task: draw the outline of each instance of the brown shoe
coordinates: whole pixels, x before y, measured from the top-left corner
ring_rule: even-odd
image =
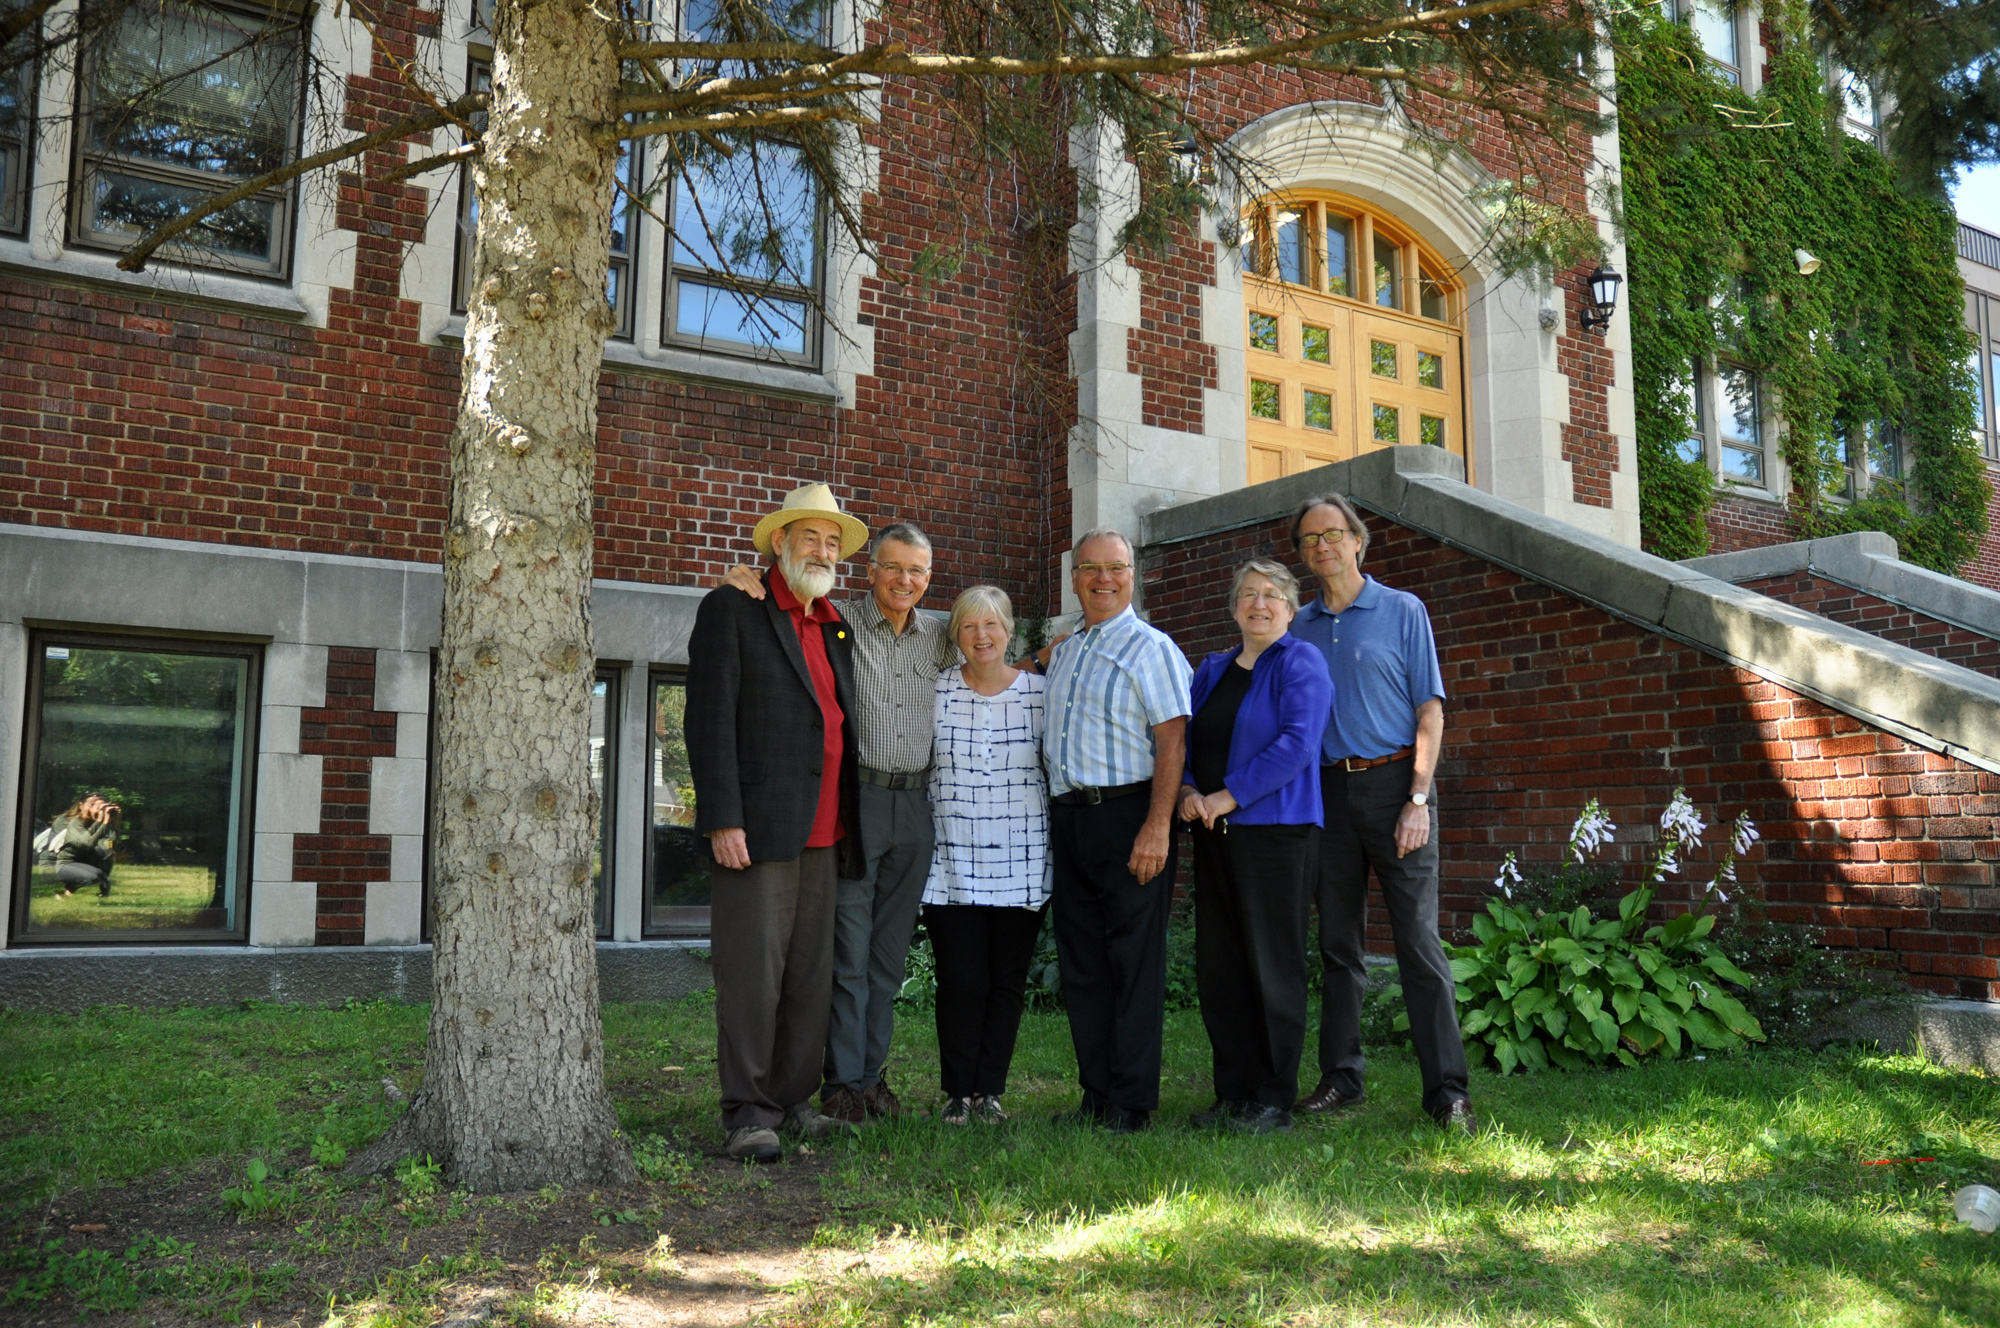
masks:
[[[1365,1093],[1346,1094],[1330,1084],[1323,1084],[1297,1103],[1297,1110],[1315,1114],[1325,1114],[1361,1105],[1366,1101]]]
[[[1449,1134],[1469,1138],[1478,1137],[1479,1124],[1475,1113],[1469,1101],[1460,1099],[1452,1102],[1444,1113],[1435,1117],[1439,1127]]]
[[[895,1094],[885,1081],[879,1081],[864,1088],[859,1095],[867,1118],[878,1119],[899,1117],[904,1114],[904,1108]]]
[[[821,1095],[821,1110],[827,1116],[849,1125],[859,1125],[866,1121],[868,1114],[862,1094],[844,1085],[834,1085],[823,1088]]]

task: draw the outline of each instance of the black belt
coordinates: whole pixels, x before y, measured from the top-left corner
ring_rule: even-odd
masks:
[[[1052,802],[1068,806],[1091,806],[1115,799],[1131,796],[1150,791],[1152,784],[1151,779],[1117,786],[1076,788],[1052,797]]]
[[[862,765],[857,770],[861,782],[896,791],[926,788],[930,777],[929,769],[917,772],[885,772]]]

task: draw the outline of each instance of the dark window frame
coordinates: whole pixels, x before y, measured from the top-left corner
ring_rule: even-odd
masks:
[[[20,82],[21,112],[12,131],[0,136],[0,153],[12,153],[18,166],[0,185],[0,234],[22,238],[28,231],[28,200],[31,195],[36,171],[39,82],[39,61],[27,61],[15,72]]]
[[[606,682],[603,771],[604,792],[601,800],[598,831],[602,869],[603,888],[596,906],[596,935],[599,940],[613,939],[615,925],[617,885],[617,808],[621,755],[620,732],[622,720],[624,678],[631,671],[624,667],[599,663],[592,682]]]
[[[90,223],[93,176],[108,165],[122,172],[170,183],[201,179],[215,182],[215,194],[234,186],[234,178],[121,158],[89,148],[95,112],[93,102],[100,47],[95,41],[83,54],[76,82],[66,229],[67,242],[81,248],[116,252],[128,247],[133,239],[96,231]],[[181,244],[164,245],[155,258],[186,268],[217,271],[285,286],[293,281],[299,232],[301,180],[296,178],[255,197],[276,203],[280,219],[274,230],[274,262],[263,264],[214,252],[205,257],[199,245]],[[227,0],[188,0],[186,6],[266,23],[282,21],[296,26],[300,35],[297,82],[288,129],[287,157],[294,161],[301,153],[311,81],[313,5],[289,5],[280,0],[266,7]]]
[[[698,922],[693,916],[655,925],[652,897],[655,861],[655,836],[652,815],[654,800],[654,746],[657,723],[658,687],[663,684],[686,687],[687,673],[685,666],[656,666],[648,671],[646,681],[646,716],[647,734],[643,757],[645,768],[645,798],[643,870],[641,893],[641,935],[646,940],[706,938],[712,933],[709,906],[688,906],[681,911],[691,915],[698,912],[704,915]]]
[[[169,944],[248,944],[252,901],[264,644],[237,639],[32,626],[29,632],[21,763],[13,849],[12,896],[8,920],[8,944],[13,947],[48,946],[112,947]],[[238,737],[244,761],[239,776],[237,879],[229,885],[236,901],[234,928],[150,928],[143,930],[30,930],[28,918],[34,861],[36,774],[40,746],[47,651],[48,646],[209,655],[246,660],[243,733]]]

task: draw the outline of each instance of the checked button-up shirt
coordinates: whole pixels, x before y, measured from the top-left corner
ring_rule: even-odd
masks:
[[[1047,719],[1044,760],[1052,795],[1083,787],[1112,787],[1149,780],[1154,772],[1154,726],[1189,715],[1192,671],[1186,657],[1170,637],[1142,621],[1130,607],[1096,626],[1080,629],[1055,648],[1048,668]]]
[[[943,621],[915,610],[899,636],[870,595],[863,595],[841,605],[843,616],[854,631],[856,725],[859,739],[859,763],[887,773],[918,773],[930,766],[936,685],[938,674],[957,657]]]

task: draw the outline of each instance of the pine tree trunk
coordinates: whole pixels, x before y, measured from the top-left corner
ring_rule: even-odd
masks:
[[[494,16],[493,99],[475,176],[480,212],[466,325],[461,405],[454,435],[442,635],[437,671],[432,829],[434,988],[424,1081],[404,1119],[356,1161],[355,1170],[378,1170],[405,1156],[429,1153],[452,1181],[480,1192],[622,1181],[633,1173],[605,1085],[593,918],[592,857],[598,811],[588,765],[590,699],[595,673],[590,608],[598,373],[611,318],[604,295],[617,146],[593,134],[609,121],[619,76],[612,25],[580,0],[498,0]]]

